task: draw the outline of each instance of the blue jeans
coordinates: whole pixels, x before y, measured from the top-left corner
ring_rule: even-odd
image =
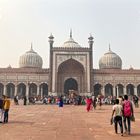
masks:
[[[7,123],[8,121],[8,115],[9,109],[6,109],[4,113],[4,123]]]

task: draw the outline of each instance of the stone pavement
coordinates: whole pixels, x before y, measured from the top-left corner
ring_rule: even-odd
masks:
[[[25,106],[21,105],[17,106],[13,105],[11,106],[9,122],[8,124],[0,124],[0,140],[119,140],[140,140],[140,109],[135,109],[136,122],[132,122],[132,133],[130,136],[124,135],[123,137],[119,135],[121,134],[116,135],[114,132],[114,128],[113,125],[110,125],[110,119],[112,106],[103,106],[102,109],[97,108],[97,109],[90,112],[86,112],[85,106],[80,106],[66,105],[62,108],[60,108],[56,105],[31,105]]]

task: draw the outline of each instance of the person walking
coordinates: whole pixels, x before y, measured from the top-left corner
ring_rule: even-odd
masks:
[[[115,131],[116,135],[118,132],[118,125],[119,123],[121,134],[122,137],[123,135],[123,127],[122,118],[123,110],[122,105],[119,104],[119,99],[116,99],[116,104],[113,106],[112,117],[111,119],[112,121],[114,116],[114,121]]]
[[[61,95],[59,99],[59,105],[58,103],[59,107],[63,107],[63,99]]]
[[[4,112],[3,108],[4,106],[4,102],[2,98],[0,98],[0,123],[4,122],[3,121]]]
[[[10,105],[10,101],[9,97],[5,96],[4,99],[4,123],[8,123],[9,114],[7,113],[9,113]]]
[[[19,105],[18,100],[18,96],[17,95],[14,97],[14,101],[15,105]]]
[[[140,107],[139,106],[138,102],[139,100],[139,99],[135,94],[133,97],[133,102],[136,108]]]
[[[27,105],[27,98],[28,97],[24,96],[23,101],[23,105]]]
[[[101,110],[102,103],[102,99],[103,99],[102,95],[98,95],[98,103],[100,107]]]
[[[92,98],[91,98],[87,96],[86,100],[87,108],[86,107],[87,111],[88,113],[91,108],[92,102]]]
[[[134,117],[134,112],[133,108],[132,103],[129,99],[128,101],[128,96],[126,95],[124,95],[123,110],[124,123],[125,133],[128,133],[129,136],[131,133],[131,117]],[[127,119],[127,123],[126,125],[126,121]]]
[[[96,104],[97,100],[96,96],[92,96],[92,103],[95,110],[96,108]]]

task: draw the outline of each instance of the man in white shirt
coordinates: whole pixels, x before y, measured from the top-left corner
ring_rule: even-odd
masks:
[[[123,109],[122,105],[119,104],[119,100],[117,99],[116,98],[116,103],[113,107],[112,115],[112,119],[114,116],[114,122],[115,126],[114,124],[115,128],[115,132],[117,133],[117,128],[118,122],[120,127],[121,132],[121,136],[123,136],[123,128],[122,121]]]

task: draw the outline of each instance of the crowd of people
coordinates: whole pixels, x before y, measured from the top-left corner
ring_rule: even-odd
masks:
[[[113,109],[111,117],[111,124],[115,123],[114,124],[115,132],[117,135],[118,131],[118,123],[120,127],[121,136],[123,136],[124,133],[130,135],[131,133],[131,121],[135,121],[134,110],[134,105],[136,108],[139,107],[139,99],[136,95],[127,97],[129,96],[127,95],[117,97],[119,98],[113,97],[108,97],[104,98],[103,96],[99,95],[97,98],[93,96],[91,97],[87,97],[86,100],[86,105],[87,112],[88,112],[94,108],[95,110],[98,103],[101,109],[101,107],[103,103],[106,104],[106,99],[108,102],[108,104],[112,104],[113,105]],[[125,132],[124,130],[125,128]]]
[[[58,104],[58,103],[61,97],[61,100],[62,98],[64,104],[68,104],[79,105],[84,105],[87,103],[85,102],[86,96],[82,96],[76,95],[78,96],[72,95],[74,96],[70,95],[72,96],[45,96],[42,98],[39,96],[29,97],[28,100],[26,96],[22,97],[24,98],[19,99],[17,95],[16,97],[15,95],[14,100],[15,105],[19,105],[19,100],[23,100],[23,104],[25,105],[30,104],[35,104],[40,103],[48,105],[49,104]]]
[[[86,105],[86,109],[88,113],[91,110],[96,109],[96,108],[98,105],[101,110],[101,107],[104,103],[104,105],[108,104],[109,105],[113,105],[113,109],[111,117],[111,123],[114,123],[115,132],[118,133],[118,123],[120,127],[121,134],[123,137],[124,131],[125,128],[125,133],[130,134],[131,132],[131,120],[135,118],[134,115],[134,106],[137,107],[139,107],[139,99],[136,95],[129,97],[126,95],[124,95],[124,97],[120,96],[118,97],[119,98],[110,96],[106,97],[102,96],[104,95],[92,96],[81,96],[74,94],[71,95],[67,96],[46,96],[42,98],[39,96],[35,97],[31,97],[27,98],[25,95],[23,98],[19,99],[18,96],[16,96],[14,97],[14,101],[15,105],[19,105],[19,100],[21,101],[22,100],[23,105],[35,104],[39,102],[42,104],[47,104],[45,105],[52,104],[56,104],[60,107],[63,107],[64,103],[66,105]],[[10,100],[7,96],[3,95],[1,99],[0,97],[0,123],[7,123],[8,121],[8,114],[10,107]]]
[[[93,106],[95,110],[97,105],[99,105],[101,108],[102,104],[109,105],[114,105],[116,101],[117,97],[115,96],[109,96],[105,97],[102,95],[101,94],[97,96],[97,97],[93,95],[91,96],[82,96],[74,94],[71,95],[67,95],[55,96],[44,96],[42,99],[41,96],[31,96],[27,98],[26,96],[25,96],[21,98],[20,98],[17,96],[14,97],[14,101],[15,105],[19,105],[19,101],[23,100],[23,105],[32,104],[37,104],[37,103],[49,105],[47,104],[58,104],[58,103],[61,97],[62,99],[64,104],[77,105],[83,105],[87,104],[87,99],[90,100],[91,100],[92,104],[91,102],[92,108]],[[133,96],[129,96],[130,100],[132,101],[135,106],[135,107],[139,107],[138,101],[139,103],[139,97],[135,95]],[[122,98],[122,96],[119,96],[119,98]]]

